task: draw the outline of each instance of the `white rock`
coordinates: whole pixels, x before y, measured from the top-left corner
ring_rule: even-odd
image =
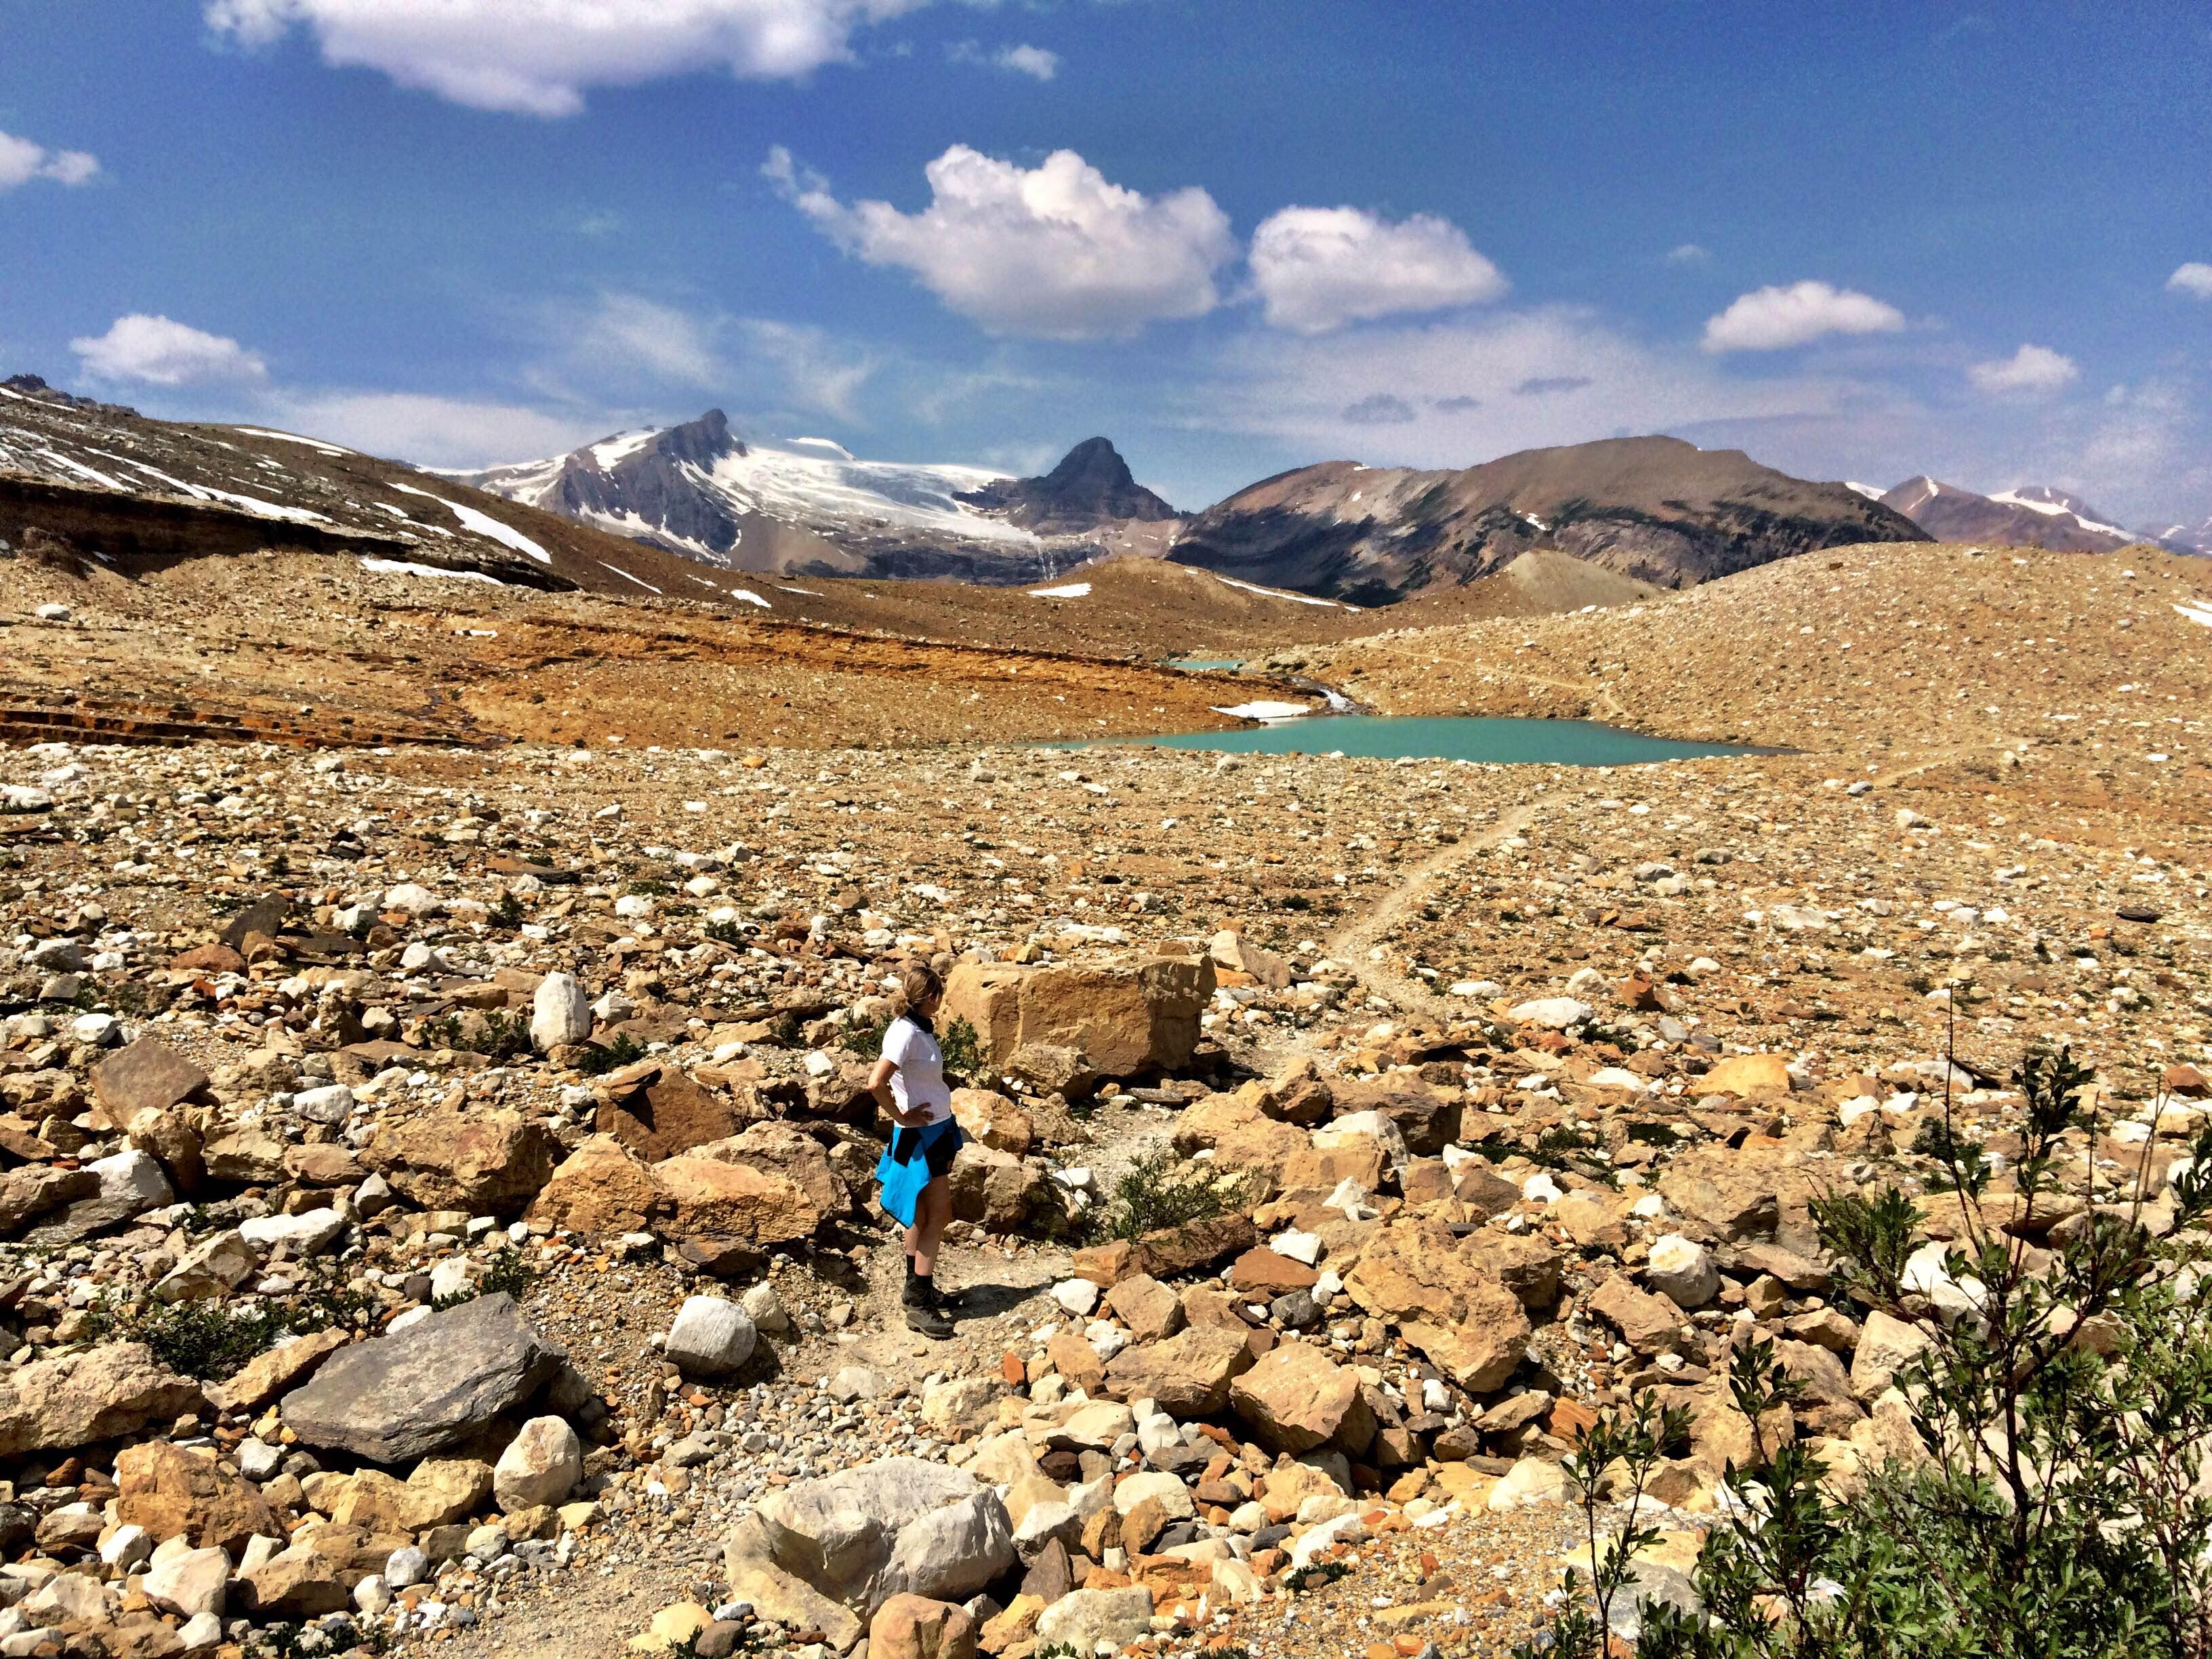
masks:
[[[1073,1278],[1056,1283],[1051,1292],[1054,1300],[1072,1317],[1088,1317],[1098,1305],[1101,1295],[1098,1286],[1087,1279]]]
[[[773,1284],[763,1281],[747,1287],[739,1298],[739,1306],[754,1322],[758,1331],[779,1334],[790,1329],[789,1314]]]
[[[1553,997],[1527,1001],[1510,1009],[1509,1017],[1518,1024],[1539,1025],[1555,1030],[1564,1030],[1589,1022],[1594,1017],[1595,1010],[1588,1004],[1570,997]]]
[[[1309,1267],[1316,1266],[1322,1252],[1323,1242],[1318,1234],[1294,1230],[1280,1232],[1269,1240],[1269,1246],[1276,1254]]]
[[[300,1091],[293,1096],[292,1104],[294,1110],[314,1121],[332,1125],[344,1123],[354,1111],[356,1103],[353,1091],[345,1085],[334,1083]]]
[[[1706,1306],[1718,1292],[1719,1276],[1710,1253],[1701,1245],[1680,1234],[1668,1233],[1654,1242],[1644,1268],[1643,1277],[1650,1289],[1666,1295],[1686,1311]]]
[[[417,883],[401,883],[389,889],[383,896],[383,908],[387,910],[398,911],[417,916],[434,912],[440,905],[436,896]]]
[[[335,1208],[323,1207],[291,1215],[276,1215],[250,1218],[240,1223],[238,1231],[246,1241],[266,1254],[280,1245],[288,1248],[295,1257],[312,1256],[323,1251],[343,1232],[347,1224],[344,1218]]]
[[[573,975],[564,972],[548,973],[534,992],[530,1030],[533,1046],[542,1054],[559,1047],[581,1042],[591,1035],[592,1016],[583,987]]]
[[[145,1595],[156,1608],[189,1619],[205,1613],[219,1616],[224,1612],[232,1565],[227,1552],[218,1547],[185,1550],[151,1567],[142,1582]]]
[[[556,1416],[543,1416],[529,1420],[502,1452],[495,1468],[494,1491],[502,1512],[513,1513],[542,1504],[556,1504],[566,1499],[582,1476],[582,1455],[579,1437],[565,1420]]]
[[[687,1374],[710,1376],[730,1375],[741,1369],[752,1355],[757,1340],[755,1323],[738,1304],[714,1296],[693,1296],[684,1302],[665,1338],[665,1356]]]

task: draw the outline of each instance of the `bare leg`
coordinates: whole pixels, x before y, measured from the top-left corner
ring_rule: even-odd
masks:
[[[916,1273],[925,1277],[933,1275],[938,1248],[951,1214],[950,1182],[942,1178],[930,1182],[917,1198],[915,1224],[908,1230],[906,1243]]]

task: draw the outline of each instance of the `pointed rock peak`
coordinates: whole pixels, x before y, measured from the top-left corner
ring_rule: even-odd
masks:
[[[1047,483],[1061,487],[1081,484],[1095,489],[1120,489],[1133,486],[1135,481],[1127,464],[1110,441],[1103,436],[1092,436],[1075,445],[1044,479]]]
[[[658,453],[680,460],[704,465],[729,453],[744,453],[744,446],[732,435],[724,411],[714,407],[694,420],[666,428],[655,438],[653,447]]]

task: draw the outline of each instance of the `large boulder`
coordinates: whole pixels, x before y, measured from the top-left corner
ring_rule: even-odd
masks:
[[[456,1522],[480,1511],[492,1492],[494,1474],[491,1468],[474,1459],[429,1459],[419,1463],[404,1481],[377,1469],[363,1469],[349,1474],[317,1474],[305,1482],[309,1503],[338,1526],[360,1528],[374,1534],[416,1534],[432,1528]]]
[[[327,1360],[306,1386],[284,1396],[283,1420],[306,1444],[345,1450],[370,1462],[386,1464],[417,1458],[459,1443],[494,1418],[527,1401],[559,1370],[566,1356],[532,1329],[507,1294],[495,1292],[425,1317],[400,1332],[349,1346]]]
[[[1255,1363],[1249,1343],[1243,1333],[1219,1326],[1194,1325],[1164,1340],[1133,1345],[1115,1356],[1104,1368],[1107,1389],[1118,1400],[1155,1399],[1161,1409],[1179,1419],[1213,1416],[1228,1406],[1231,1384]]]
[[[803,1578],[776,1563],[767,1528],[757,1513],[742,1516],[725,1537],[724,1576],[732,1599],[750,1604],[758,1616],[796,1628],[822,1631],[830,1646],[841,1654],[852,1649],[864,1634],[866,1626],[848,1607],[827,1597]]]
[[[92,1073],[94,1097],[111,1120],[125,1125],[141,1110],[163,1111],[191,1096],[209,1083],[207,1073],[154,1036],[142,1036],[103,1060]]]
[[[876,1613],[869,1626],[869,1659],[975,1659],[977,1650],[975,1621],[957,1605],[902,1593],[888,1600]]]
[[[1318,1347],[1292,1341],[1273,1349],[1231,1382],[1230,1401],[1237,1416],[1251,1427],[1255,1439],[1268,1450],[1295,1455],[1331,1444],[1353,1456],[1363,1455],[1374,1438],[1376,1421],[1361,1391],[1357,1374],[1339,1366]]]
[[[1016,1559],[1010,1518],[996,1492],[965,1472],[919,1458],[895,1457],[850,1468],[825,1478],[797,1483],[764,1498],[757,1511],[775,1564],[830,1600],[870,1613],[896,1594],[963,1601],[1006,1570]]]
[[[90,1443],[113,1439],[200,1409],[206,1404],[199,1384],[165,1370],[143,1344],[118,1342],[41,1361],[0,1375],[0,1456],[76,1448]]]
[[[473,1216],[519,1214],[546,1184],[561,1157],[561,1145],[543,1124],[528,1121],[514,1111],[466,1112],[441,1109],[380,1127],[362,1153],[362,1161],[416,1204],[426,1209],[462,1210]]]
[[[665,1227],[678,1237],[707,1237],[733,1240],[758,1249],[807,1238],[830,1212],[793,1178],[775,1171],[694,1153],[672,1158],[653,1167],[653,1175],[669,1200],[670,1212]]]
[[[758,1342],[756,1324],[738,1304],[717,1296],[700,1295],[688,1297],[679,1309],[665,1340],[664,1356],[688,1376],[725,1377],[741,1370],[751,1357]]]
[[[739,1133],[695,1148],[694,1155],[722,1163],[742,1165],[787,1181],[799,1189],[812,1210],[826,1218],[844,1208],[847,1195],[823,1143],[805,1131],[787,1121],[770,1120],[754,1124]]]
[[[962,963],[955,968],[946,986],[941,1020],[965,1019],[977,1031],[987,1062],[995,1069],[1007,1069],[1018,1050],[1034,1044],[1080,1050],[1100,1077],[1119,1078],[1180,1066],[1188,1060],[1200,1038],[1199,1019],[1212,996],[1216,980],[1211,960],[1164,957],[1127,965]]]
[[[527,1219],[554,1228],[595,1236],[646,1231],[669,1204],[666,1194],[647,1165],[612,1134],[596,1134],[585,1140],[555,1169],[528,1209]]]
[[[1036,1632],[1041,1644],[1066,1648],[1079,1655],[1094,1656],[1104,1646],[1118,1651],[1149,1636],[1153,1607],[1152,1591],[1144,1584],[1121,1588],[1076,1590],[1053,1603],[1038,1617]]]
[[[600,1134],[610,1135],[648,1162],[657,1161],[732,1135],[742,1121],[730,1098],[702,1087],[678,1066],[647,1061],[629,1069],[622,1084],[605,1083],[594,1127]]]
[[[237,1554],[254,1535],[282,1535],[282,1523],[257,1486],[225,1471],[215,1455],[154,1440],[126,1449],[116,1460],[116,1519],[120,1524],[142,1526],[155,1541],[184,1536],[194,1548],[220,1547]]]
[[[94,1161],[83,1166],[99,1182],[91,1194],[71,1202],[57,1214],[51,1215],[24,1235],[25,1243],[45,1246],[72,1244],[125,1223],[147,1211],[174,1202],[174,1189],[159,1162],[146,1152],[131,1148]]]
[[[1480,1287],[1468,1303],[1464,1318],[1449,1326],[1414,1320],[1403,1326],[1403,1336],[1462,1389],[1473,1395],[1486,1394],[1504,1385],[1525,1356],[1533,1328],[1518,1300],[1502,1286],[1493,1284]]]
[[[564,1419],[551,1415],[530,1419],[501,1454],[495,1468],[495,1492],[501,1509],[507,1514],[563,1501],[582,1477],[582,1453],[579,1437]]]

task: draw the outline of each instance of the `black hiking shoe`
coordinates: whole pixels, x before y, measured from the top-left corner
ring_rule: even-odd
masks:
[[[945,1340],[954,1335],[954,1326],[932,1280],[909,1272],[902,1297],[908,1328],[933,1340]]]

